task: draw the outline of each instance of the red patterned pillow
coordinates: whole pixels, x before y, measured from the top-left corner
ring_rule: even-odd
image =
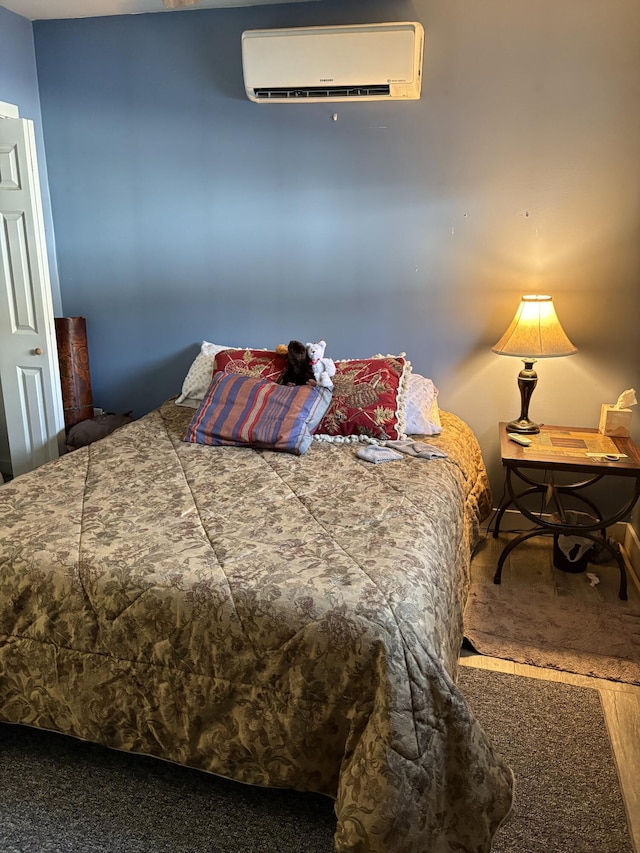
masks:
[[[383,440],[395,440],[405,437],[405,398],[406,388],[412,365],[402,356],[381,357],[336,361],[336,374],[332,378],[334,389],[331,403],[316,432],[317,435],[367,437]]]
[[[278,354],[274,351],[251,349],[228,349],[216,354],[214,364],[213,373],[221,371],[227,374],[237,374],[270,380],[276,382],[281,378],[287,366],[287,356]]]

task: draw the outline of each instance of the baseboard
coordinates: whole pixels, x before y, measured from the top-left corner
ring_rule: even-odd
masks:
[[[625,556],[629,576],[640,591],[640,540],[636,531],[630,523],[624,525],[625,529],[624,539],[622,540],[623,550]]]
[[[500,527],[502,532],[514,532],[533,528],[533,524],[517,510],[513,509],[507,509],[503,515],[501,520]],[[619,522],[607,528],[609,535],[617,541],[627,547],[627,538],[632,534],[635,538],[635,547],[640,553],[640,541],[634,529],[630,524],[623,522]],[[492,532],[495,521],[496,508],[494,508],[492,516],[486,521],[486,527]],[[550,518],[551,513],[542,513],[541,518]]]
[[[533,526],[523,515],[516,510],[506,510],[502,517],[500,526],[502,532],[513,532],[528,529]],[[491,516],[486,521],[484,526],[492,533],[497,511],[497,508],[494,508]]]

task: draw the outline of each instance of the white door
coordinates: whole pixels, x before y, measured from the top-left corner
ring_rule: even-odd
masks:
[[[13,476],[24,473],[58,456],[64,445],[64,420],[56,340],[33,126],[30,120],[14,118],[0,118],[0,400],[4,411],[0,416],[8,447],[9,462]]]

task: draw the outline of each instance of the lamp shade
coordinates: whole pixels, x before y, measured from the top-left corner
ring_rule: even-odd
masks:
[[[515,316],[504,334],[492,349],[495,353],[529,359],[574,355],[577,349],[568,338],[559,321],[551,297],[547,295],[524,295]]]

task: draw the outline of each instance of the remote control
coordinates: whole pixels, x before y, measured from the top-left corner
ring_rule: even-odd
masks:
[[[525,435],[521,435],[516,433],[508,433],[508,438],[517,443],[523,446],[530,446],[532,443],[531,439]]]

